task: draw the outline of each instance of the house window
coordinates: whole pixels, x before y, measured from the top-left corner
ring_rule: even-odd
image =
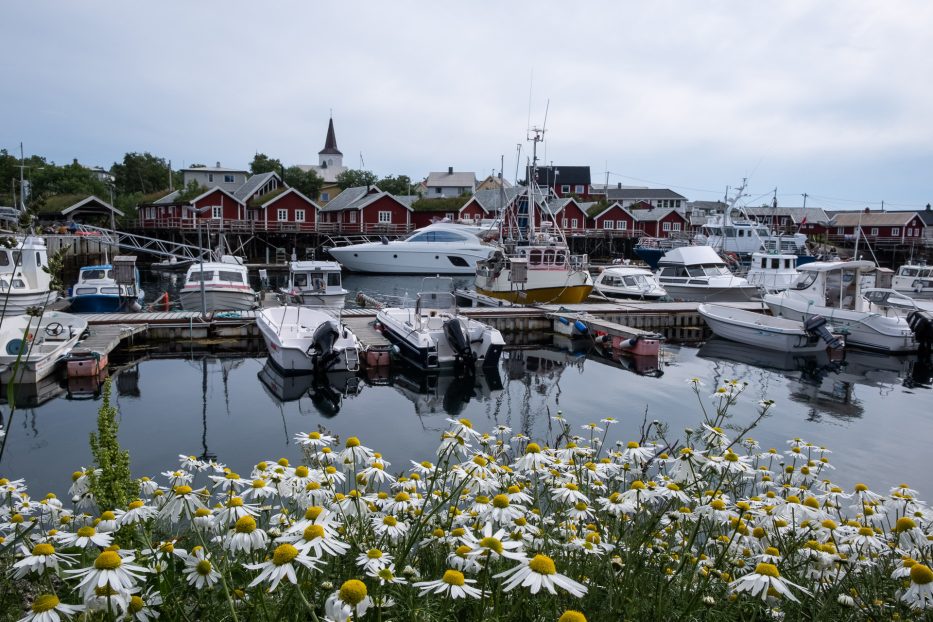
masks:
[[[235,179],[234,175],[224,175],[224,183],[234,183]]]
[[[305,222],[305,210],[303,209],[296,209],[295,214],[295,221],[298,222]]]
[[[349,214],[349,223],[354,224],[357,222],[357,212],[355,211],[350,211]]]
[[[679,222],[674,222],[676,223],[672,223],[672,227],[673,231],[680,231],[681,229],[681,223]]]
[[[288,210],[286,209],[278,209],[277,212],[277,221],[283,222],[288,220]]]
[[[604,220],[603,223],[603,228],[606,230],[612,230],[614,227],[614,221],[610,220]]]
[[[617,222],[616,220],[616,228],[619,230],[627,230],[627,221],[622,220],[618,220]]]
[[[787,218],[785,217],[781,217],[780,222],[781,225],[786,225],[787,223]]]
[[[323,202],[328,202],[329,200],[329,192],[321,192],[320,195],[320,200]]]
[[[585,192],[585,186],[583,185],[576,185],[575,188],[575,193],[578,194],[584,194]]]
[[[208,176],[208,180],[209,182],[213,182],[214,181],[213,176],[213,174],[209,173]]]
[[[570,193],[570,185],[562,185],[561,188],[561,193],[564,194]]]
[[[870,234],[872,236],[878,236],[879,232],[879,230],[877,227],[873,227],[872,229],[871,227]]]
[[[563,218],[562,221],[562,226],[563,228],[567,228],[568,226],[568,220],[567,218]]]
[[[455,220],[455,214],[451,212],[447,212],[449,213],[445,213],[445,219],[449,220],[451,222]]]
[[[381,224],[387,224],[392,222],[392,215],[391,211],[378,211],[378,222]]]
[[[892,236],[896,236],[900,235],[900,228],[894,227],[891,230],[891,234]]]
[[[844,233],[844,228],[842,227],[837,227],[837,232],[836,230],[837,235],[843,235]]]
[[[573,229],[577,229],[578,225],[578,220],[577,218],[573,218],[571,221],[571,226]]]
[[[666,232],[670,231],[671,229],[671,223],[669,222],[663,222],[662,225],[662,230]]]
[[[682,205],[680,205],[681,201],[679,200],[675,200],[673,201],[675,209],[676,208],[678,208]]]
[[[441,187],[436,187],[435,190],[435,194],[440,195],[442,194],[443,190]]]
[[[222,219],[223,215],[223,210],[222,206],[212,206],[212,219]]]

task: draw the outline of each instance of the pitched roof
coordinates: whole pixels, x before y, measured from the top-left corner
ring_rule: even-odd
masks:
[[[472,202],[476,202],[485,212],[495,214],[503,208],[513,202],[515,198],[524,192],[526,188],[511,187],[499,189],[500,188],[479,190],[475,192],[473,196],[464,206]]]
[[[916,212],[927,226],[933,226],[933,210],[931,210],[929,203],[926,208],[926,209]]]
[[[93,213],[106,212],[110,212],[123,217],[123,212],[117,209],[105,201],[93,195],[91,195],[80,201],[74,203],[68,207],[61,210],[61,215],[66,216],[78,211],[89,211]]]
[[[246,200],[260,188],[264,186],[270,180],[274,178],[278,179],[281,185],[282,179],[275,171],[251,175],[244,184],[234,191],[235,196],[242,201]]]
[[[915,211],[879,212],[870,212],[866,213],[861,211],[850,212],[836,212],[834,216],[834,225],[838,227],[854,227],[860,224],[863,228],[867,226],[903,226],[909,223],[915,217],[919,214]]]
[[[330,154],[337,155],[343,155],[337,147],[332,116],[329,121],[327,133],[324,148],[318,152],[321,155],[326,155]]]
[[[294,194],[300,197],[313,206],[315,209],[320,210],[320,206],[295,188],[285,187],[279,187],[277,189],[254,198],[247,203],[249,207],[265,209],[273,203],[290,194]]]
[[[746,207],[745,210],[748,215],[760,219],[769,219],[772,217],[786,217],[791,218],[793,223],[801,223],[805,216],[808,223],[825,223],[829,221],[830,217],[823,208],[815,207],[809,207],[805,208],[801,207],[772,207],[765,206],[761,207]]]
[[[674,208],[655,208],[651,209],[634,210],[631,212],[636,221],[658,222],[672,213],[676,213],[686,220],[681,212]]]
[[[591,183],[590,166],[555,166],[545,166],[536,168],[536,182],[540,185],[544,186],[563,185],[588,185]],[[526,167],[526,182],[531,173],[531,167]]]
[[[221,192],[242,205],[246,205],[244,201],[240,199],[230,192],[218,186],[214,186],[197,196],[187,201],[186,204],[192,205],[204,198],[216,192]]]
[[[462,187],[474,188],[476,184],[475,172],[469,172],[445,171],[443,172],[430,172],[425,182],[425,187],[455,187],[464,188]]]
[[[368,193],[371,188],[375,188],[375,186],[359,186],[345,189],[327,203],[321,210],[325,212],[331,212],[340,211],[349,207],[358,201]]]
[[[633,188],[611,188],[606,191],[608,200],[638,200],[643,199],[647,200],[666,199],[674,199],[685,200],[685,197],[669,189]]]
[[[218,166],[214,167],[209,167],[205,166],[203,167],[189,167],[180,169],[183,172],[196,172],[219,173],[238,173],[249,174],[249,171],[244,169],[238,169],[222,167]]]

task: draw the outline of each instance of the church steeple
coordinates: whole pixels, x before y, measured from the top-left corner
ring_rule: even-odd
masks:
[[[342,154],[337,147],[334,126],[332,117],[330,117],[324,148],[319,153],[320,156],[327,155],[331,155],[342,156]]]

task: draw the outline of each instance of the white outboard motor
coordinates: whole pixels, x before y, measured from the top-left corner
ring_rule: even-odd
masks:
[[[827,343],[830,348],[835,349],[840,349],[844,347],[843,342],[829,332],[826,327],[827,321],[823,316],[815,315],[804,321],[804,329],[809,335],[817,336]]]

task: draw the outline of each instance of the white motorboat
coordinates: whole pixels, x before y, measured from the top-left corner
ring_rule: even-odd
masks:
[[[752,254],[750,266],[745,278],[751,284],[762,290],[771,292],[782,291],[788,288],[796,279],[799,273],[796,268],[797,255],[791,254],[757,252]]]
[[[344,308],[347,290],[342,287],[341,266],[335,261],[292,261],[289,265],[288,284],[280,290],[286,301],[305,306],[340,308]]]
[[[191,311],[206,311],[248,310],[257,307],[258,295],[248,284],[248,271],[241,258],[224,254],[219,262],[206,262],[193,265],[186,273],[185,282],[179,294],[183,310]]]
[[[685,246],[670,250],[659,261],[659,273],[658,280],[672,299],[680,301],[721,302],[748,301],[758,295],[759,290],[745,279],[734,275],[713,248],[709,246]]]
[[[397,274],[472,274],[476,269],[477,261],[487,258],[492,247],[480,239],[472,226],[440,222],[416,230],[404,239],[391,241],[384,237],[378,242],[370,242],[330,248],[328,252],[345,268],[359,272]]]
[[[0,247],[0,316],[16,316],[25,313],[28,308],[44,307],[58,299],[58,293],[50,289],[51,275],[48,271],[48,259],[46,245],[42,238],[32,235],[14,237],[16,243],[10,248]]]
[[[9,316],[3,317],[0,327],[0,382],[31,384],[40,381],[54,372],[60,362],[66,358],[88,328],[88,322],[79,316],[60,312],[48,311],[42,314],[41,318],[29,315]]]
[[[322,310],[299,306],[284,306],[262,309],[256,313],[257,325],[269,352],[269,359],[287,373],[323,373],[333,371],[355,371],[359,369],[361,345],[353,332],[343,325],[332,315]]]
[[[596,278],[594,284],[594,290],[600,295],[613,298],[656,299],[666,296],[667,292],[659,283],[653,273],[647,269],[629,266],[612,266],[604,269]]]
[[[453,367],[473,368],[477,366],[491,367],[497,364],[505,343],[499,331],[487,325],[459,314],[452,288],[452,279],[443,277],[425,278],[414,308],[385,307],[377,312],[377,320],[387,338],[397,346],[401,355],[422,369],[435,369]]]
[[[933,298],[933,266],[929,266],[924,263],[916,264],[911,263],[900,266],[893,277],[891,285],[892,289],[914,298],[923,299]]]
[[[894,314],[904,316],[913,311],[933,311],[933,301],[913,298],[894,289],[873,287],[861,289],[861,295],[866,304],[869,311],[889,315]]]
[[[774,315],[802,321],[816,315],[824,316],[836,330],[845,334],[847,345],[893,353],[915,351],[919,346],[907,321],[899,312],[885,315],[871,309],[869,303],[861,294],[863,276],[875,270],[873,261],[847,261],[815,262],[799,267],[800,275],[793,285],[783,292],[763,295],[763,299]]]
[[[817,352],[827,348],[840,349],[845,345],[840,338],[832,334],[824,318],[817,316],[813,316],[802,322],[716,304],[699,304],[698,312],[717,336],[756,347],[784,352]]]

